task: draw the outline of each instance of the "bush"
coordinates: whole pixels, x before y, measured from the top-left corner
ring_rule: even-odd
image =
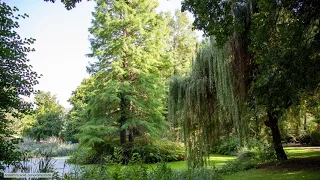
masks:
[[[99,145],[93,146],[96,148],[90,149],[84,147],[80,148],[75,152],[74,152],[69,160],[70,163],[83,164],[92,164],[103,163],[105,162],[104,158],[107,157],[110,159],[119,161],[114,154],[117,153],[122,155],[123,159],[119,160],[124,164],[126,164],[132,159],[132,155],[136,153],[140,155],[143,162],[146,163],[152,163],[163,162],[178,161],[185,160],[185,151],[184,147],[182,143],[178,143],[167,140],[154,140],[152,144],[148,141],[140,139],[134,143],[127,143],[125,146],[121,147],[114,143],[109,144],[105,143]]]
[[[284,138],[284,142],[287,143],[295,143],[296,142],[296,138],[294,136],[290,135],[286,135]]]
[[[320,131],[314,131],[311,133],[310,140],[311,145],[316,146],[320,146]]]
[[[239,149],[239,145],[240,143],[238,139],[236,138],[227,138],[229,139],[220,140],[213,148],[213,152],[216,153],[224,155],[236,155]]]
[[[91,167],[83,169],[81,173],[73,174],[66,174],[64,179],[98,179],[121,180],[129,180],[127,179],[134,180],[211,180],[222,179],[213,169],[202,168],[188,169],[190,170],[175,171],[173,170],[165,164],[159,163],[155,168],[150,170],[147,166],[142,164],[128,165],[114,164],[111,166],[106,165],[97,167]]]
[[[311,136],[307,134],[305,134],[299,137],[299,142],[302,144],[308,144],[306,145],[310,144],[311,138]]]
[[[69,162],[67,163],[78,164],[89,164],[98,163],[102,162],[102,157],[98,157],[93,151],[87,148],[82,147],[78,147],[77,150],[76,150],[72,153],[70,157],[67,161]]]
[[[133,147],[132,152],[135,153],[139,153],[141,156],[144,163],[152,163],[163,162],[180,161],[185,160],[185,151],[184,147],[182,143],[178,143],[167,140],[156,140],[152,145],[142,146]]]
[[[250,160],[238,160],[232,161],[228,163],[220,169],[217,170],[218,173],[227,174],[232,174],[241,171],[245,171],[254,168],[256,168],[258,165],[257,161],[252,159],[248,159]]]
[[[276,159],[273,146],[270,144],[262,142],[255,142],[255,143],[250,145],[249,148],[244,148],[240,149],[237,155],[239,160],[256,160],[262,162]]]

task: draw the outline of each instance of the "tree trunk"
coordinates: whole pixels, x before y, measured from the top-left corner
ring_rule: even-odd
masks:
[[[132,128],[130,128],[129,133],[129,142],[134,142],[134,129]]]
[[[120,142],[122,145],[126,143],[126,130],[124,129],[120,131]]]
[[[119,120],[120,137],[120,141],[121,145],[125,144],[126,142],[126,129],[122,129],[122,127],[125,123],[127,120],[126,111],[127,105],[125,97],[123,93],[120,93],[120,97],[121,101],[120,102],[120,106],[121,116]]]
[[[279,132],[278,123],[278,118],[272,111],[268,110],[268,120],[265,121],[265,125],[269,127],[271,129],[273,141],[273,144],[276,154],[278,160],[287,160],[287,156],[282,146],[281,139],[280,130]]]
[[[39,143],[40,143],[40,136],[38,135],[36,139],[36,142]]]

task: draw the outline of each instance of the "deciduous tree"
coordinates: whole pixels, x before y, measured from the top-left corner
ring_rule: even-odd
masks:
[[[40,142],[40,138],[45,138],[49,137],[54,136],[58,137],[61,130],[62,130],[63,124],[63,120],[64,110],[62,106],[57,102],[57,98],[49,92],[45,92],[41,91],[36,94],[35,98],[35,102],[36,108],[31,116],[33,120],[33,122],[30,128],[25,130],[26,134],[37,139],[37,142]]]
[[[9,128],[12,121],[7,118],[9,114],[16,118],[21,118],[22,113],[27,113],[30,109],[31,104],[24,101],[22,96],[29,96],[36,91],[32,87],[39,82],[37,80],[39,77],[36,72],[32,71],[32,67],[28,63],[29,59],[27,57],[27,53],[34,51],[30,46],[36,40],[32,38],[22,38],[16,31],[19,26],[17,19],[29,17],[26,14],[22,15],[18,14],[18,9],[15,7],[9,7],[5,2],[0,2],[0,90],[0,156],[0,162],[3,161],[9,163],[17,159],[16,149],[11,142],[14,131]]]

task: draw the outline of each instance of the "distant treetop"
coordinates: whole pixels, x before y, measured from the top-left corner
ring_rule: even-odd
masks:
[[[66,5],[65,6],[67,10],[71,10],[71,9],[76,7],[76,4],[81,2],[83,0],[61,0],[62,3]],[[46,2],[50,2],[54,3],[56,0],[43,0]],[[91,0],[87,0],[89,1]]]

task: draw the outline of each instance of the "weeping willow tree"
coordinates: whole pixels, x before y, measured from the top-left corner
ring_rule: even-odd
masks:
[[[208,154],[209,146],[219,139],[221,125],[229,123],[232,127],[232,133],[236,134],[240,141],[240,146],[245,145],[248,129],[248,125],[251,111],[247,103],[254,65],[251,54],[248,48],[250,42],[249,35],[251,14],[255,11],[256,4],[255,1],[249,1],[245,3],[232,3],[228,1],[202,1],[203,3],[193,0],[184,0],[182,9],[192,12],[195,16],[195,27],[204,31],[206,35],[211,36],[210,41],[198,51],[197,59],[196,57],[189,77],[182,79],[176,78],[172,81],[170,89],[170,104],[169,108],[172,114],[171,119],[183,121],[185,142],[188,148],[188,156],[191,166],[202,166],[206,164],[205,157]],[[197,16],[201,14],[201,18]]]
[[[320,7],[318,1],[309,1],[305,0],[297,1],[244,0],[184,0],[182,4],[182,9],[192,12],[195,18],[194,25],[196,29],[203,30],[206,35],[216,36],[219,47],[228,45],[230,62],[234,79],[234,93],[237,104],[239,116],[238,121],[238,127],[244,131],[246,119],[247,101],[265,108],[264,113],[266,117],[263,123],[270,129],[272,136],[274,149],[278,160],[286,160],[287,158],[281,143],[281,137],[278,125],[279,120],[283,115],[285,111],[301,99],[304,92],[311,92],[319,87],[319,71],[320,67],[319,48],[319,13]]]
[[[180,122],[184,130],[184,138],[188,153],[189,167],[206,166],[207,164],[206,158],[209,154],[210,146],[216,142],[219,138],[223,125],[228,123],[234,125],[234,131],[238,134],[241,142],[244,135],[243,127],[245,123],[242,120],[239,105],[239,99],[236,95],[234,77],[232,70],[231,58],[228,45],[222,47],[218,47],[213,37],[199,48],[188,77],[175,77],[171,80],[169,95],[169,109],[170,119]]]
[[[191,71],[190,76],[184,78],[174,77],[170,83],[169,104],[169,112],[171,119],[176,119],[180,120],[184,129],[184,138],[187,149],[190,166],[202,166],[206,164],[205,157],[208,153],[207,142],[211,140],[213,136],[214,129],[210,129],[217,126],[216,125],[210,126],[207,125],[213,123],[218,123],[214,117],[215,109],[217,108],[215,86],[213,74],[212,56],[210,50],[210,44],[208,43],[198,51]]]
[[[193,166],[201,166],[206,164],[204,157],[207,153],[210,145],[219,138],[221,126],[223,124],[230,123],[233,133],[240,139],[240,146],[244,146],[247,139],[248,125],[252,113],[248,101],[250,85],[253,78],[253,70],[255,66],[252,59],[252,54],[249,50],[250,39],[249,34],[252,14],[256,11],[257,3],[253,0],[243,2],[237,1],[234,2],[228,1],[186,0],[182,3],[182,9],[192,12],[195,16],[194,27],[203,30],[206,36],[211,36],[210,42],[200,49],[194,63],[189,77],[184,79],[176,79],[172,81],[170,92],[171,103],[170,108],[172,114],[180,118],[172,116],[171,119],[181,120],[185,130],[185,140],[187,144],[190,163]],[[212,98],[201,101],[200,97],[205,97],[208,93],[212,93]],[[197,145],[197,149],[192,147]],[[193,92],[188,94],[188,91]]]

